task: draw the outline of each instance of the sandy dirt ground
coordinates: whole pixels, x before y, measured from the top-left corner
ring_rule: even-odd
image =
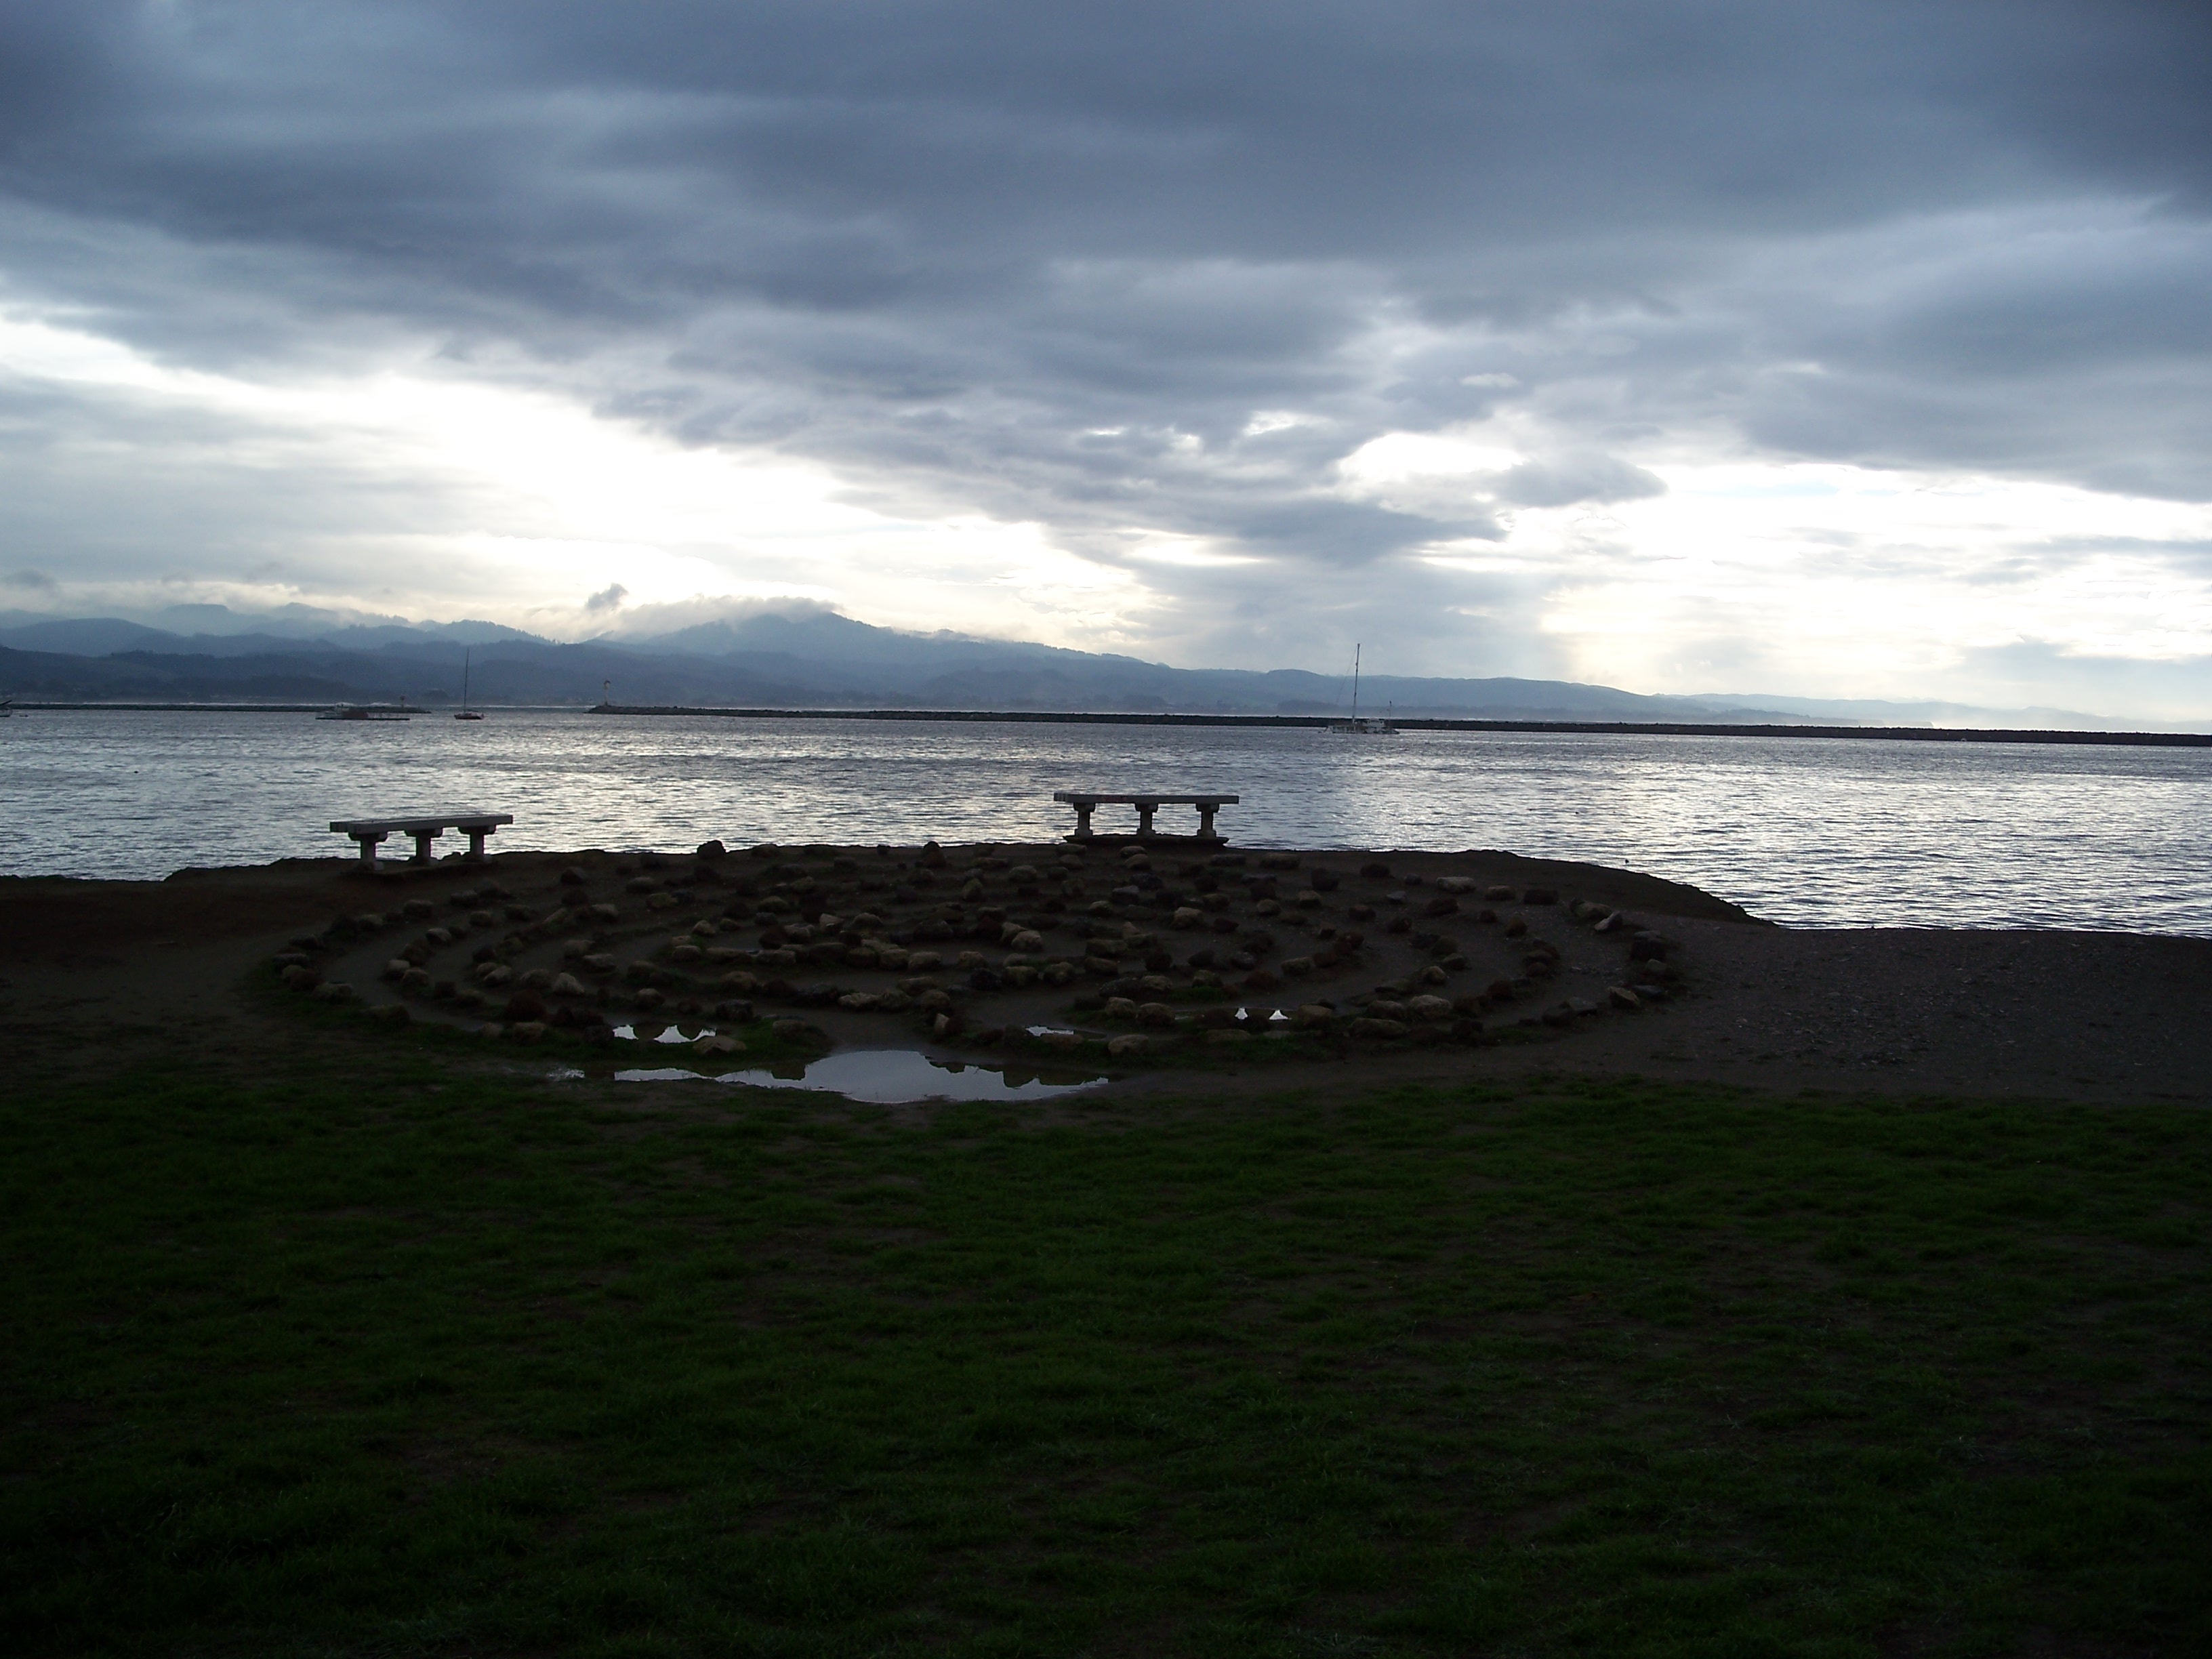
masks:
[[[1124,1092],[1249,1091],[1583,1073],[1850,1093],[2172,1102],[2212,1100],[2212,941],[2091,932],[1775,928],[1695,890],[1620,871],[1485,853],[1327,852],[1223,862],[1196,850],[1048,846],[787,849],[755,858],[523,854],[365,874],[349,860],[289,861],[262,868],[184,872],[162,883],[0,879],[0,1062],[21,1080],[169,1054],[241,1057],[297,1040],[301,1023],[268,975],[284,954],[311,979],[350,985],[362,1010],[404,1003],[413,1019],[506,1026],[498,1052],[511,1061],[514,1027],[569,1008],[586,1024],[731,1025],[738,1012],[806,1019],[838,1047],[907,1047],[972,1060],[1005,1052],[984,1034],[1046,1024],[1090,1038],[1077,1059],[1103,1060],[1097,1038],[1141,1030],[1154,1051],[1105,1065]],[[1216,1044],[1194,1022],[1212,1008],[1291,1009],[1334,1004],[1331,1044],[1310,1059]],[[1422,994],[1459,1005],[1451,1014],[1405,1015],[1408,1036],[1342,1036],[1377,997],[1401,1006]],[[638,1063],[639,1043],[560,1046],[590,1073]],[[1172,1012],[1178,1025],[1146,1029],[1096,1006],[1108,994]],[[518,1005],[527,982],[566,971],[581,990]],[[939,1036],[921,999],[934,988],[965,1029]],[[893,1010],[843,1007],[830,994],[890,998]],[[410,949],[423,969],[407,987],[390,975]],[[1644,984],[1631,1009],[1609,993]]]

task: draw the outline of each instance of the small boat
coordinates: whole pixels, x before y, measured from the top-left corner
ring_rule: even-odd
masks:
[[[1350,717],[1332,721],[1328,729],[1334,733],[1372,736],[1397,735],[1397,728],[1388,720],[1370,716],[1359,716],[1358,710],[1361,646],[1356,643],[1352,690],[1352,714]]]
[[[485,718],[481,713],[472,711],[469,705],[470,651],[465,650],[463,709],[453,716],[457,720],[477,721]]]

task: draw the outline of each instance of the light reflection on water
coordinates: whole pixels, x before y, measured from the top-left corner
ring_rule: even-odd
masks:
[[[807,1064],[736,1071],[712,1076],[682,1068],[635,1068],[616,1072],[617,1081],[712,1081],[726,1085],[835,1092],[858,1102],[883,1104],[910,1103],[934,1098],[964,1101],[1022,1101],[1048,1098],[1098,1086],[1108,1079],[1074,1073],[1039,1073],[933,1059],[913,1050],[854,1050],[834,1054]]]
[[[1238,845],[1504,849],[1636,868],[1693,884],[1772,919],[1801,925],[2059,925],[2212,934],[2212,750],[1781,738],[1514,733],[1413,733],[1365,743],[1308,730],[681,719],[500,711],[479,725],[427,717],[405,724],[319,723],[307,715],[31,712],[0,727],[0,872],[156,878],[184,865],[238,864],[348,850],[323,828],[333,817],[468,805],[516,814],[494,848],[748,843],[1050,838],[1068,828],[1054,788],[1239,792],[1222,825]]]

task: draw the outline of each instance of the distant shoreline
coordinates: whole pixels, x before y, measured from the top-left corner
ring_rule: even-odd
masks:
[[[1401,731],[1424,731],[1837,738],[1994,744],[2039,744],[2139,747],[2212,747],[2212,733],[1663,721],[1534,720],[1445,717],[1389,716],[1388,724]],[[948,710],[887,708],[851,709],[601,704],[587,708],[568,705],[507,705],[508,712],[558,712],[702,718],[1327,729],[1343,717],[1333,715],[1082,711]],[[149,712],[319,714],[331,706],[326,703],[102,702],[17,702],[18,712]],[[434,720],[450,710],[410,708],[408,714]]]

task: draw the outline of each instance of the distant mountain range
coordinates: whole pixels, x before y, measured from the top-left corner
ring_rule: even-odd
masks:
[[[258,614],[210,605],[175,607],[145,623],[112,617],[61,619],[0,611],[0,693],[30,702],[407,702],[431,708],[459,701],[465,648],[471,653],[471,698],[484,704],[620,704],[1325,714],[1346,711],[1347,681],[1301,671],[1181,670],[1128,657],[941,633],[913,634],[868,625],[823,610],[765,611],[650,635],[561,643],[491,623],[427,623],[298,606]],[[1361,681],[1362,711],[1405,715],[1541,720],[1997,726],[2097,730],[2122,723],[2055,709],[1989,710],[1955,704],[1848,702],[1722,693],[1655,697],[1597,685],[1506,678],[1448,678],[1370,676]]]

